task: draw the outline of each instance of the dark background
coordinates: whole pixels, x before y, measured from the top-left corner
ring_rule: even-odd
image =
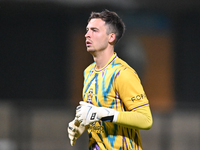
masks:
[[[30,99],[46,101],[57,99],[61,102],[64,102],[67,97],[70,97],[70,78],[74,75],[70,74],[70,70],[73,65],[70,59],[73,51],[70,44],[70,29],[78,24],[84,29],[87,22],[87,18],[92,10],[102,10],[108,7],[123,14],[128,12],[123,8],[103,5],[86,7],[86,6],[74,7],[57,3],[44,3],[4,1],[0,3],[0,43],[1,47],[0,64],[1,69],[0,83],[1,87],[0,94],[0,99],[11,99],[15,101]],[[199,77],[200,73],[199,69],[200,59],[199,60],[200,52],[199,50],[200,46],[200,32],[199,28],[200,24],[200,13],[198,9],[199,3],[190,1],[181,4],[174,1],[174,4],[168,3],[165,8],[163,5],[164,1],[154,5],[150,3],[143,4],[143,2],[139,8],[129,8],[128,11],[136,13],[148,12],[149,13],[161,13],[166,15],[170,21],[170,26],[172,34],[174,49],[174,71],[176,100],[179,102],[185,101],[186,102],[199,103],[200,96],[199,91],[200,80]]]
[[[167,112],[159,112],[155,109],[152,109],[154,124],[151,130],[142,132],[144,149],[155,150],[182,150],[191,149],[196,150],[200,148],[199,141],[200,129],[199,131],[200,118],[199,114],[200,100],[200,41],[200,0],[183,1],[179,0],[170,1],[164,0],[155,0],[151,1],[145,0],[97,1],[88,0],[84,1],[80,0],[75,1],[71,0],[9,0],[0,0],[0,119],[0,149],[3,150],[46,150],[58,150],[87,149],[87,136],[83,136],[77,143],[75,147],[70,146],[66,131],[67,124],[72,120],[75,112],[76,105],[79,99],[74,99],[74,95],[82,95],[75,90],[82,87],[82,75],[84,68],[92,62],[91,56],[85,57],[87,52],[83,52],[78,49],[85,51],[84,42],[85,27],[91,11],[101,11],[105,9],[116,11],[123,19],[126,25],[126,34],[134,30],[137,34],[144,35],[147,31],[149,35],[167,35],[170,39],[172,47],[171,52],[172,71],[173,99],[175,106]],[[136,63],[134,67],[140,72],[141,66]],[[122,52],[118,51],[119,55],[126,59]],[[119,49],[124,46],[122,44],[115,49]],[[152,56],[158,56],[154,52]],[[158,77],[159,73],[153,76]]]

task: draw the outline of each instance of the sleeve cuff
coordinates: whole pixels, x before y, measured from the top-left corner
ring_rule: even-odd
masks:
[[[118,117],[119,111],[115,111],[114,118],[113,117],[113,122],[116,122]]]

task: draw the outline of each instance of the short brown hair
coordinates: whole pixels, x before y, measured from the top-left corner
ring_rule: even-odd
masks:
[[[88,22],[92,19],[96,18],[100,18],[101,19],[106,22],[105,23],[105,24],[109,25],[109,31],[106,32],[111,33],[115,33],[116,35],[115,44],[120,40],[123,35],[125,31],[125,26],[123,22],[119,16],[118,17],[117,13],[107,10],[105,10],[101,12],[92,12],[88,20]]]

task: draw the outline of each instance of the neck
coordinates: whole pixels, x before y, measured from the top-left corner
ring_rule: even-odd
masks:
[[[93,55],[93,58],[96,64],[96,69],[100,69],[104,67],[108,62],[113,55],[114,54],[114,50],[110,50],[112,51],[101,51],[96,53],[98,54]]]

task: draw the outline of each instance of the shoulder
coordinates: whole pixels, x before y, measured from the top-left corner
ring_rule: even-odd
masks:
[[[138,75],[136,71],[131,67],[123,60],[119,58],[117,58],[115,62],[115,64],[119,64],[118,69],[116,76],[116,81],[118,81],[126,83],[126,82],[136,80],[140,82],[139,76]]]
[[[88,66],[84,71],[84,75],[89,74],[91,71],[91,69],[92,71],[95,66],[95,62],[94,62]]]
[[[122,74],[126,76],[126,74],[133,74],[134,76],[138,76],[136,71],[123,60],[118,57],[117,56],[116,63],[119,63],[120,64],[119,68],[121,73],[119,74]]]

